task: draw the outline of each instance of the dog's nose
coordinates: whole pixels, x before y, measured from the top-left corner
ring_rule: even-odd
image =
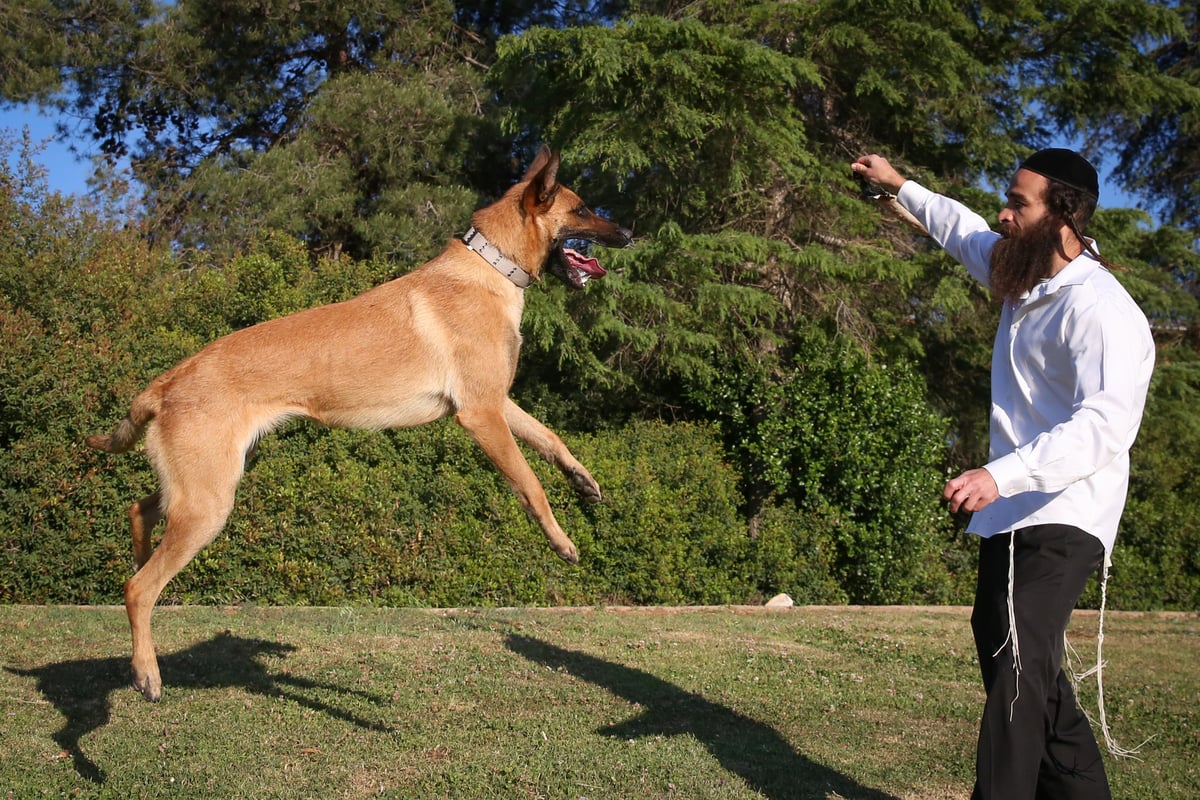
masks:
[[[629,229],[623,227],[619,227],[619,233],[625,240],[624,247],[629,247],[633,245],[633,232]]]

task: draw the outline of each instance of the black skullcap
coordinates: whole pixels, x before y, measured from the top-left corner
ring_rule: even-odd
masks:
[[[1028,170],[1088,194],[1098,199],[1099,188],[1097,171],[1087,160],[1074,151],[1062,148],[1047,148],[1039,151],[1030,156],[1020,165],[1020,169]]]

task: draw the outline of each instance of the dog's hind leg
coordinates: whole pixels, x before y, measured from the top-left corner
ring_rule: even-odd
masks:
[[[133,643],[132,669],[134,686],[147,700],[156,701],[161,697],[162,684],[151,629],[151,616],[154,606],[167,583],[206,545],[219,533],[228,514],[229,505],[221,509],[199,508],[183,503],[173,503],[168,513],[166,530],[160,543],[148,560],[125,585],[125,605],[130,624]]]
[[[128,510],[130,522],[135,571],[144,566],[152,553],[151,534],[154,528],[163,517],[161,506],[161,491],[156,492],[132,504]]]
[[[151,630],[152,611],[165,586],[199,551],[216,537],[223,527],[232,508],[237,484],[241,477],[242,449],[229,448],[222,452],[193,447],[189,453],[175,452],[178,464],[186,464],[186,469],[177,469],[170,475],[162,475],[167,525],[161,541],[138,571],[127,582],[124,590],[126,611],[129,619],[133,646],[132,665],[134,686],[147,700],[156,701],[161,697],[162,683]]]
[[[503,411],[498,408],[463,408],[456,415],[456,421],[467,431],[506,478],[525,510],[538,522],[555,552],[565,561],[573,564],[578,562],[578,549],[561,528],[554,516],[543,488],[518,447]]]
[[[542,423],[515,404],[511,399],[507,399],[505,407],[505,420],[516,438],[528,444],[548,462],[561,470],[579,496],[584,500],[590,502],[598,502],[602,499],[600,487],[588,471],[575,457],[557,435]]]

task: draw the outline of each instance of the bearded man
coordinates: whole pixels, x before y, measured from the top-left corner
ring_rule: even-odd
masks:
[[[903,178],[881,155],[866,155],[850,165],[855,172],[888,191],[927,228],[931,236],[1003,305],[992,356],[989,462],[947,481],[943,494],[952,512],[972,512],[968,532],[981,536],[976,597],[971,621],[987,697],[980,727],[973,798],[977,800],[1110,799],[1103,762],[1088,720],[1079,707],[1062,663],[1067,623],[1089,577],[1103,564],[1105,578],[1129,484],[1129,452],[1140,425],[1156,352],[1146,318],[1100,256],[1094,241],[1082,235],[1098,202],[1098,176],[1091,164],[1074,151],[1056,148],[1038,151],[1022,163],[1011,180],[995,233],[983,218],[960,203]]]

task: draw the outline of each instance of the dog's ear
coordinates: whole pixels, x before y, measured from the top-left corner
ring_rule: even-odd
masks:
[[[551,151],[544,143],[537,156],[524,177],[529,183],[524,192],[522,199],[522,208],[527,213],[532,213],[540,209],[544,209],[551,204],[558,189],[557,174],[560,162],[559,154]]]
[[[540,147],[534,159],[528,168],[522,180],[531,180],[537,173],[543,169],[552,158],[554,158],[554,154],[548,146],[543,143]]]

